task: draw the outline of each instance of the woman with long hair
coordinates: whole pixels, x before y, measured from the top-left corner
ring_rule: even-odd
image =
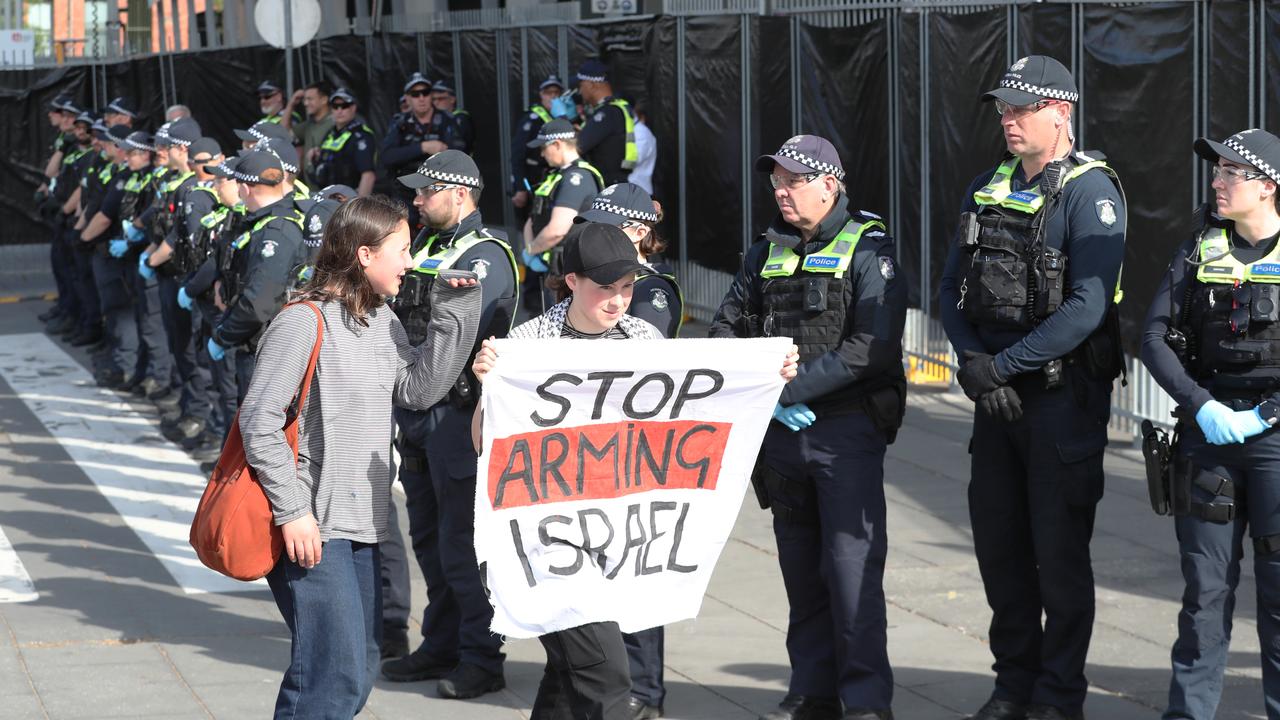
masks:
[[[257,369],[240,412],[240,425],[246,456],[262,484],[284,538],[285,553],[266,579],[292,635],[291,661],[277,696],[275,717],[351,718],[364,706],[377,674],[382,623],[378,543],[387,538],[393,404],[416,409],[426,409],[444,397],[467,360],[477,327],[481,295],[473,273],[451,270],[433,288],[432,311],[426,342],[415,348],[384,299],[396,295],[410,262],[407,211],[399,202],[380,196],[353,199],[337,210],[326,226],[313,278],[270,323],[258,348]],[[317,367],[298,426],[297,463],[282,429],[299,392],[317,332],[317,317],[308,304],[318,307],[324,328]]]

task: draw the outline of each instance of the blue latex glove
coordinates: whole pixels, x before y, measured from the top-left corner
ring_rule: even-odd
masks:
[[[815,415],[804,403],[799,403],[785,407],[780,404],[776,405],[772,417],[792,431],[798,431],[812,425],[816,419]]]
[[[126,239],[131,242],[140,242],[146,239],[145,232],[130,221],[126,220],[121,222]]]
[[[1235,413],[1223,404],[1210,399],[1197,413],[1195,419],[1209,443],[1216,445],[1222,445],[1244,442],[1245,436],[1234,421]]]
[[[1260,434],[1272,427],[1262,419],[1260,414],[1256,408],[1247,410],[1237,411],[1233,414],[1232,420],[1234,427],[1243,434],[1244,438],[1249,438]]]
[[[194,301],[184,288],[186,287],[180,287],[177,293],[177,304],[183,309],[189,311],[193,308]]]
[[[138,272],[143,278],[149,280],[154,278],[156,274],[155,269],[149,266],[147,262],[150,256],[150,252],[143,252],[139,259]]]
[[[550,112],[554,118],[575,119],[578,115],[576,103],[573,98],[566,95],[562,95],[552,101]]]
[[[536,272],[544,273],[550,271],[547,265],[540,256],[530,254],[526,249],[521,254],[522,262],[530,269]]]
[[[222,361],[227,351],[211,338],[207,341],[207,350],[212,360],[217,361]]]
[[[123,239],[114,239],[109,241],[108,248],[110,255],[115,258],[120,258],[124,256],[128,249],[128,242]]]

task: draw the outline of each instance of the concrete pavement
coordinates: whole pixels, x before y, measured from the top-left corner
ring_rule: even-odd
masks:
[[[0,368],[0,525],[39,594],[35,601],[0,603],[0,718],[241,718],[269,716],[288,653],[288,635],[268,592],[186,593],[136,529],[139,518],[121,516],[119,499],[133,490],[112,486],[60,441],[56,423],[78,420],[41,416],[3,378],[15,372],[53,372],[47,368]],[[890,547],[887,580],[890,651],[896,674],[895,714],[902,720],[950,719],[977,708],[991,692],[990,656],[984,641],[989,616],[972,551],[966,496],[970,403],[956,394],[913,392],[904,430],[890,452],[886,468]],[[1139,456],[1132,449],[1115,447],[1107,455],[1108,489],[1100,508],[1093,547],[1099,608],[1088,672],[1094,688],[1085,711],[1092,720],[1158,719],[1168,680],[1168,660],[1181,588],[1172,523],[1149,512]],[[689,720],[749,719],[771,708],[786,690],[787,660],[783,642],[787,610],[768,515],[748,496],[697,619],[667,628],[667,717]],[[469,703],[437,699],[433,683],[396,684],[380,681],[361,718],[527,718],[545,657],[536,640],[509,644],[508,689]],[[1220,718],[1263,718],[1252,571],[1246,558],[1236,611],[1235,636]],[[102,391],[91,413],[136,428],[136,439],[121,457],[153,444],[162,449],[154,409]],[[34,317],[46,303],[26,302],[0,307],[0,349],[40,330]],[[415,569],[414,606],[420,611],[426,594]],[[81,363],[88,360],[64,345],[61,349]]]

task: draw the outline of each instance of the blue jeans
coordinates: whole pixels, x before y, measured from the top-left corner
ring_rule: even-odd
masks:
[[[291,632],[291,663],[282,680],[275,707],[276,719],[310,719],[329,718],[351,720],[363,707],[371,691],[379,666],[381,634],[381,588],[378,572],[380,562],[378,545],[335,539],[324,542],[321,562],[309,570],[283,557],[267,578],[278,607]]]

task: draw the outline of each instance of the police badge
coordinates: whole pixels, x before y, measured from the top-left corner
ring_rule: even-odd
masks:
[[[1095,209],[1100,222],[1109,227],[1113,226],[1117,220],[1115,202],[1108,198],[1104,198],[1095,202]]]
[[[667,294],[664,290],[658,289],[651,290],[650,302],[654,309],[660,312],[665,311],[669,305],[669,299]]]
[[[320,234],[323,229],[323,223],[318,215],[312,215],[308,224],[308,231],[313,234]]]
[[[487,276],[488,268],[490,264],[489,261],[482,259],[475,259],[471,266],[471,271],[474,272],[479,280],[484,280]]]
[[[879,272],[885,280],[893,280],[896,274],[894,263],[891,258],[884,256],[879,256]]]
[[[275,253],[277,243],[274,241],[265,241],[262,248],[261,253],[262,257],[267,258],[273,257]]]

